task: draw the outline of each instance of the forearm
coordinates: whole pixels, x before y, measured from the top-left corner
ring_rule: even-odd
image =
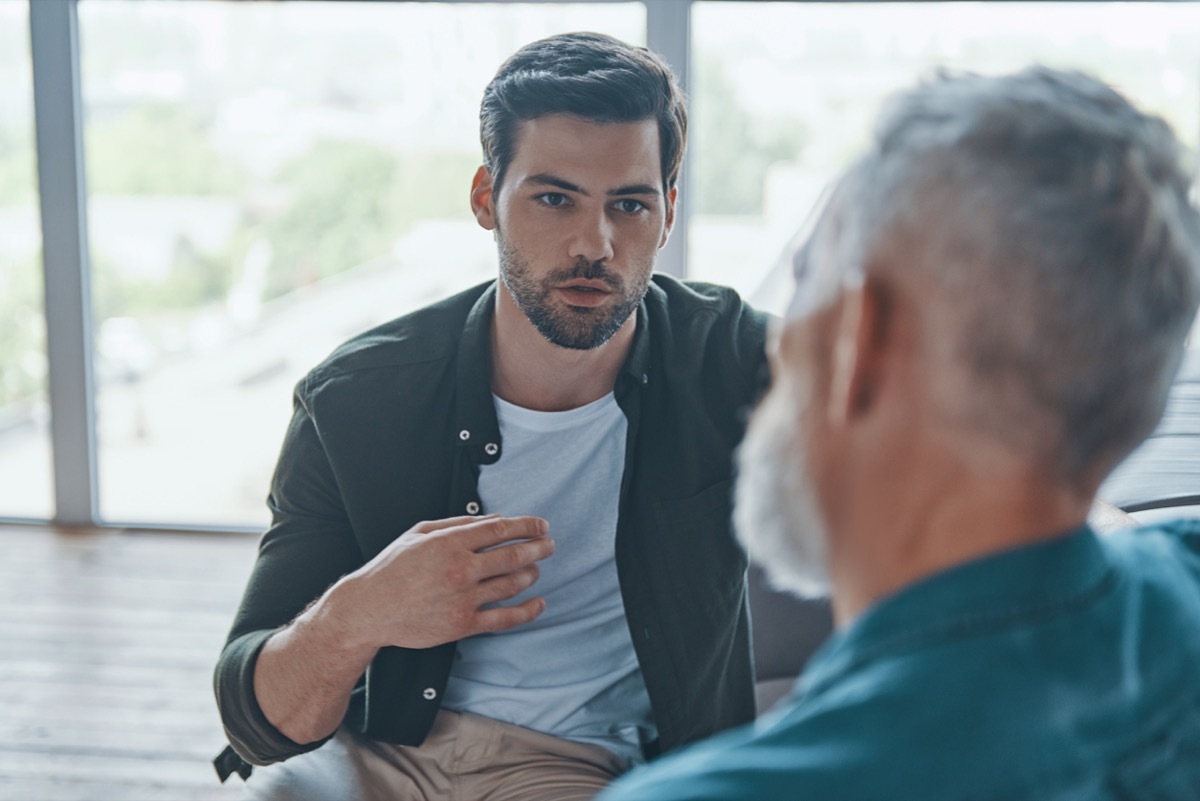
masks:
[[[299,744],[312,743],[332,734],[344,718],[353,688],[377,651],[377,647],[356,634],[351,622],[357,615],[343,603],[347,592],[345,579],[336,584],[290,624],[273,635],[260,651],[254,671],[254,693],[264,715],[282,734]]]

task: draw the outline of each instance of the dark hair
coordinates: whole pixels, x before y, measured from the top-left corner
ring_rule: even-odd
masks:
[[[673,188],[679,176],[686,140],[687,115],[684,95],[667,63],[644,47],[634,47],[604,34],[580,32],[553,36],[525,45],[505,62],[485,90],[480,108],[480,134],[485,164],[497,189],[514,154],[516,122],[554,114],[566,114],[597,122],[629,122],[652,119],[658,123],[663,189]]]

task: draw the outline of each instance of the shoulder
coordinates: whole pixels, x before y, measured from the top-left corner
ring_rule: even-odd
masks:
[[[1136,631],[1152,652],[1158,649],[1171,656],[1159,658],[1160,668],[1168,661],[1183,666],[1182,661],[1200,659],[1200,644],[1193,635],[1200,626],[1200,519],[1181,519],[1173,521],[1124,529],[1098,538],[1117,576],[1120,595],[1130,601],[1124,609],[1125,625]]]
[[[305,376],[300,385],[306,393],[316,392],[329,385],[356,378],[368,379],[371,374],[452,361],[457,353],[462,332],[467,319],[479,299],[493,284],[488,282],[385,323],[347,340]]]
[[[673,364],[688,365],[702,359],[710,367],[715,359],[730,369],[739,370],[749,375],[758,375],[764,366],[768,315],[750,306],[732,288],[696,281],[685,281],[663,274],[655,274],[646,297],[646,305],[652,337],[658,348]]]
[[[1100,539],[1112,557],[1128,571],[1148,578],[1159,577],[1188,583],[1194,591],[1200,592],[1200,518],[1174,520],[1120,530]]]
[[[661,273],[654,273],[647,297],[648,306],[675,324],[686,324],[698,317],[721,322],[732,326],[765,331],[768,315],[751,307],[733,288],[699,281],[683,280]]]
[[[898,787],[891,782],[904,763],[891,758],[886,749],[874,748],[884,730],[870,728],[880,721],[864,719],[845,709],[827,715],[815,714],[798,706],[663,757],[617,781],[598,801],[766,801],[798,798],[853,799],[893,797]],[[888,775],[886,787],[874,779]]]

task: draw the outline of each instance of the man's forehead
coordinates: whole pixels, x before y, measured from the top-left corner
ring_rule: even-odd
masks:
[[[658,126],[654,119],[625,122],[601,122],[563,114],[553,114],[519,121],[515,130],[513,157],[508,170],[518,178],[553,176],[591,192],[605,193],[624,186],[641,185],[660,187],[662,182]]]

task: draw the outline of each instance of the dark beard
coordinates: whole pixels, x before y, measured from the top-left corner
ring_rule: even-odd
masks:
[[[589,350],[602,346],[613,337],[641,302],[648,288],[649,272],[641,285],[627,288],[621,277],[611,272],[603,262],[578,261],[573,267],[553,271],[539,282],[530,275],[528,267],[501,237],[500,242],[500,277],[517,305],[542,336],[556,346],[570,349]],[[600,280],[606,284],[618,299],[617,303],[605,308],[587,308],[567,306],[556,308],[550,299],[553,287],[574,279]]]

